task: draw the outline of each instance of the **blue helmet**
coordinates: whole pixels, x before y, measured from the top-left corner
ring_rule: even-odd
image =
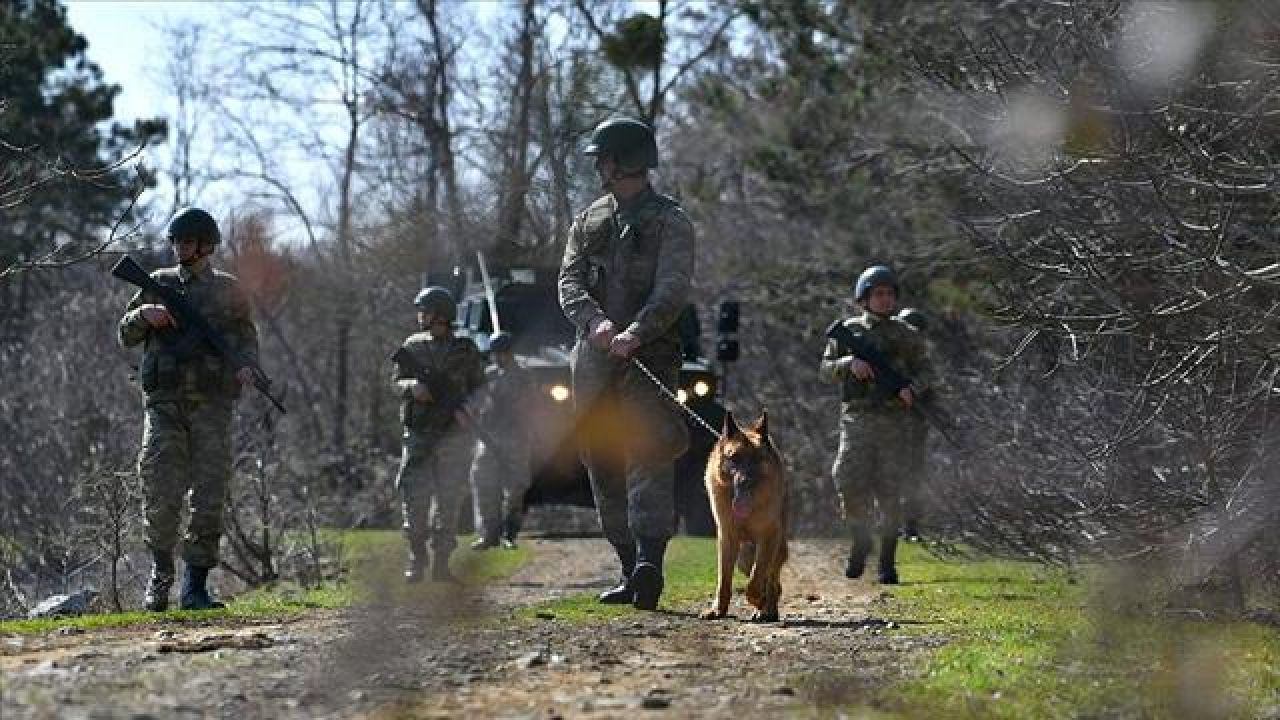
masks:
[[[445,288],[437,286],[432,286],[422,289],[415,298],[414,304],[419,310],[425,313],[443,316],[450,324],[454,321],[457,311],[457,306],[452,294]]]
[[[864,300],[866,295],[873,287],[881,285],[890,285],[897,293],[898,287],[896,277],[891,269],[884,265],[876,265],[868,268],[859,275],[854,287],[854,299],[860,302]]]

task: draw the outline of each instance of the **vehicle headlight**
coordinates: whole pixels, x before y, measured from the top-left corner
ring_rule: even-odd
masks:
[[[683,404],[687,402],[688,398],[688,394],[686,390],[682,388],[677,390],[676,396],[678,401]]]
[[[569,388],[564,385],[558,384],[550,387],[549,392],[550,396],[558,403],[562,403],[568,400],[571,394]]]
[[[693,394],[699,397],[706,397],[711,391],[711,387],[709,383],[704,380],[697,380],[693,386]]]

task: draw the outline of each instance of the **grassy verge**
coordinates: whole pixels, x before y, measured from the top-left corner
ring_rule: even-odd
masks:
[[[1103,600],[1101,572],[1086,572],[1080,584],[1070,583],[1065,573],[1033,564],[990,560],[942,561],[912,546],[905,549],[901,573],[908,583],[896,588],[884,612],[912,633],[944,634],[950,643],[925,659],[918,678],[885,691],[884,703],[910,717],[1026,718],[1118,715],[1138,717],[1257,717],[1280,710],[1280,629],[1242,622],[1194,621],[1147,612],[1124,612]]]
[[[310,610],[348,607],[368,596],[371,588],[380,585],[395,587],[397,593],[407,592],[399,578],[405,551],[402,535],[394,531],[333,531],[326,534],[325,541],[340,547],[344,580],[312,588],[302,588],[289,582],[256,589],[232,598],[224,609],[200,612],[173,610],[163,613],[141,611],[0,622],[0,635],[40,634],[64,628],[87,630],[181,624],[195,625],[278,620],[292,617]],[[467,549],[472,537],[462,537],[449,562],[454,573],[469,584],[478,584],[509,576],[531,559],[533,553],[525,547],[477,553]]]
[[[714,590],[714,580],[716,572],[716,542],[714,538],[689,537],[680,536],[672,539],[664,563],[664,589],[659,608],[667,610],[682,609],[693,603],[706,603]],[[567,621],[581,623],[604,622],[636,613],[629,605],[603,605],[596,601],[596,593],[582,593],[557,600],[533,605],[520,610],[517,616],[529,619],[550,614]],[[735,578],[736,589],[740,591],[745,582],[740,575]]]

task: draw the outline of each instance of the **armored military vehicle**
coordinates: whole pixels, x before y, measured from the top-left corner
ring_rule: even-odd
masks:
[[[557,270],[546,268],[494,268],[490,279],[501,330],[512,333],[517,360],[533,374],[539,390],[537,406],[527,410],[534,416],[534,479],[525,499],[526,507],[535,504],[565,504],[589,507],[595,506],[584,466],[579,458],[568,356],[575,340],[575,327],[564,317],[557,300]],[[700,331],[696,310],[691,304],[682,315],[681,330],[685,353],[677,395],[682,404],[718,430],[723,422],[724,409],[718,400],[720,377],[711,362],[701,354]],[[688,534],[714,535],[714,523],[703,484],[703,470],[715,438],[685,413],[690,433],[690,450],[677,461],[676,474],[678,525]],[[459,301],[456,333],[472,338],[485,353],[493,330],[488,297],[477,269],[456,269],[452,283]]]

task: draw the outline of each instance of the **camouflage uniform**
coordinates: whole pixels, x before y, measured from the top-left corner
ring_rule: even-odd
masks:
[[[413,398],[413,375],[397,364],[393,376],[394,385],[401,395],[401,418],[404,429],[402,460],[396,482],[401,498],[404,530],[416,567],[425,563],[425,549],[430,544],[433,574],[439,577],[447,572],[447,559],[456,545],[457,522],[465,492],[474,441],[471,433],[458,425],[451,411],[434,402],[420,403]],[[466,398],[483,382],[484,364],[478,350],[470,339],[454,337],[434,339],[425,331],[408,336],[403,345],[425,369],[445,375],[449,386]]]
[[[141,291],[132,299],[118,326],[119,342],[125,347],[144,346],[138,377],[144,393],[145,421],[138,470],[143,485],[145,539],[154,555],[171,554],[177,541],[184,497],[189,493],[190,518],[183,540],[182,557],[189,567],[210,568],[218,565],[224,506],[231,474],[231,428],[234,402],[241,390],[232,368],[205,343],[184,342],[181,329],[152,330],[139,312],[139,306],[160,301]],[[182,266],[157,270],[151,274],[155,281],[183,292],[192,306],[237,350],[253,362],[257,362],[258,342],[248,300],[235,277],[205,265],[194,272]]]
[[[868,528],[874,525],[874,510],[877,505],[882,516],[881,535],[881,562],[892,565],[893,547],[902,519],[903,492],[912,485],[924,449],[916,445],[924,439],[919,429],[920,418],[906,409],[898,398],[887,394],[872,382],[861,382],[840,361],[850,353],[835,340],[829,339],[819,369],[823,381],[840,385],[842,406],[840,442],[832,473],[845,518],[857,542],[870,543]],[[918,399],[932,383],[932,376],[926,345],[917,331],[898,318],[882,318],[869,312],[844,320],[844,325],[873,344],[891,366],[911,380]]]
[[[559,277],[559,299],[566,316],[578,329],[578,339],[571,356],[573,391],[577,412],[588,415],[583,425],[590,429],[583,452],[604,535],[619,551],[626,572],[626,553],[638,540],[651,539],[664,544],[675,531],[674,462],[689,446],[688,432],[682,417],[637,368],[591,346],[586,337],[593,320],[607,317],[621,331],[626,330],[642,341],[635,357],[645,363],[668,388],[676,388],[682,355],[676,320],[687,301],[694,261],[694,228],[675,200],[647,189],[621,206],[611,194],[600,198],[575,218],[571,227]]]
[[[527,421],[527,412],[533,402],[533,383],[528,371],[517,365],[507,368],[494,365],[487,368],[485,384],[472,408],[475,419],[498,446],[493,448],[477,438],[471,477],[476,526],[479,536],[491,544],[496,543],[506,521],[516,522],[523,505],[523,498],[531,483],[530,462],[530,428]],[[515,527],[510,527],[507,538],[514,539]]]

